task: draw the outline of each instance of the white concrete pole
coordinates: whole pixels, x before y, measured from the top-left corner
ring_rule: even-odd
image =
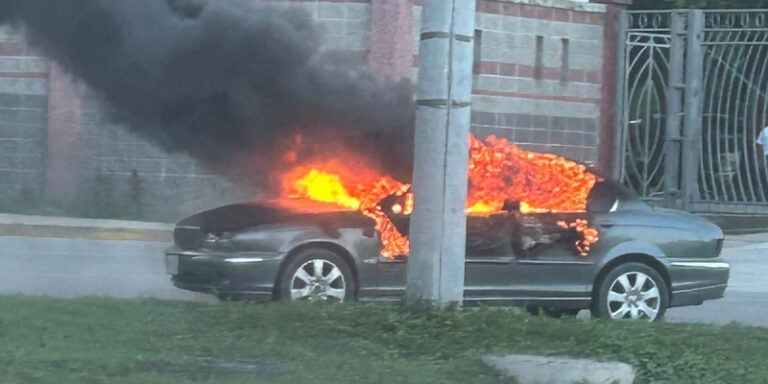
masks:
[[[465,207],[467,194],[468,139],[470,124],[470,105],[472,85],[473,43],[476,0],[423,0],[422,19],[419,54],[420,60],[417,93],[417,106],[415,136],[415,156],[413,190],[415,199],[410,225],[410,253],[407,266],[406,302],[410,304],[423,304],[442,307],[462,304],[464,286],[466,227]]]

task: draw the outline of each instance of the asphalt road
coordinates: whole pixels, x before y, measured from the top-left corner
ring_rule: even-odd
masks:
[[[761,326],[768,326],[768,272],[768,243],[754,246],[747,246],[736,248],[724,249],[722,255],[725,260],[731,264],[731,271],[728,288],[723,299],[706,302],[699,306],[672,308],[667,311],[667,321],[693,321],[722,324],[734,322],[745,324]]]
[[[27,237],[11,237],[0,237],[0,294],[44,295],[63,298],[87,296],[103,296],[119,298],[150,298],[184,300],[214,300],[208,295],[198,294],[178,289],[171,284],[169,276],[165,274],[165,264],[163,252],[169,243],[158,242]]]
[[[104,296],[120,298],[151,298],[181,300],[216,301],[210,296],[184,291],[173,287],[165,270],[163,250],[169,245],[165,242],[99,240],[7,236],[0,239],[0,294],[45,295],[66,298],[85,296]],[[702,322],[722,324],[737,322],[751,325],[768,326],[768,243],[724,249],[723,256],[732,266],[729,288],[724,299],[706,302],[700,306],[673,308],[668,311],[666,320],[678,322]]]

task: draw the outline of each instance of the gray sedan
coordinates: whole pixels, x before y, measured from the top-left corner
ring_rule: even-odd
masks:
[[[709,221],[685,212],[652,207],[636,199],[620,186],[603,181],[597,184],[589,194],[586,213],[521,213],[513,202],[502,212],[486,216],[468,216],[464,299],[468,302],[526,306],[531,311],[559,315],[590,309],[595,316],[612,319],[661,319],[668,307],[700,304],[704,301],[723,297],[729,277],[729,266],[719,256],[723,243],[723,231]],[[215,294],[221,298],[260,300],[282,299],[305,300],[400,300],[404,292],[407,256],[388,258],[380,256],[381,240],[372,220],[356,211],[305,212],[265,203],[246,203],[226,206],[197,214],[179,222],[175,230],[175,245],[166,251],[167,266],[173,282],[179,288]],[[561,224],[585,219],[600,237],[586,253],[574,245],[583,239],[583,233]],[[388,208],[397,203],[394,198],[380,204],[400,232],[407,234],[408,216],[396,214]]]

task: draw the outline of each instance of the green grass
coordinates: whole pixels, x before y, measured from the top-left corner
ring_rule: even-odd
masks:
[[[514,311],[469,308],[457,311],[433,311],[406,309],[393,305],[356,304],[332,305],[276,303],[254,304],[227,302],[212,304],[149,300],[78,299],[70,300],[0,296],[0,383],[392,383],[499,383],[497,376],[479,360],[482,355],[514,353],[582,357],[630,363],[638,369],[637,383],[764,383],[768,377],[768,329],[733,325],[721,326],[663,323],[613,322],[579,319],[550,319],[531,316]],[[244,361],[257,365],[258,371],[236,371],[214,363]]]

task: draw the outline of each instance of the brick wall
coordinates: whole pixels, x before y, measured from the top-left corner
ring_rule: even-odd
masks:
[[[199,162],[181,153],[169,154],[161,148],[115,123],[99,97],[90,91],[84,93],[81,120],[81,145],[77,178],[80,182],[81,192],[73,204],[82,204],[83,200],[103,205],[98,209],[107,212],[126,213],[159,220],[172,220],[218,205],[251,199],[257,196],[257,191],[249,191],[212,172]]]
[[[25,199],[33,198],[34,193],[41,190],[44,184],[45,166],[48,89],[47,79],[48,61],[31,51],[20,34],[8,28],[0,28],[0,187],[0,198]]]
[[[249,190],[213,173],[202,164],[183,154],[169,154],[155,145],[113,123],[98,97],[89,91],[84,96],[82,116],[82,146],[80,171],[78,177],[84,187],[82,198],[95,201],[114,201],[117,210],[131,211],[138,210],[145,216],[172,219],[221,204],[256,198],[259,190]],[[316,19],[324,36],[324,49],[364,57],[369,41],[370,5],[363,1],[301,1],[297,3]]]
[[[506,1],[480,0],[476,22],[479,46],[475,66],[472,129],[480,135],[493,134],[507,138],[525,148],[541,152],[549,152],[586,162],[597,161],[602,84],[604,6],[595,4],[579,4],[567,1]]]
[[[505,137],[527,149],[554,153],[587,162],[597,161],[600,136],[601,106],[605,97],[601,92],[604,46],[605,5],[563,0],[478,0],[476,22],[478,33],[473,98],[472,131],[481,136],[492,134]],[[138,209],[159,219],[171,220],[203,208],[253,197],[259,191],[247,191],[214,174],[189,157],[179,154],[169,154],[112,122],[97,96],[81,88],[82,100],[77,130],[78,140],[73,184],[77,186],[72,198],[75,204],[111,203],[115,209]],[[4,28],[0,32],[0,186],[0,196],[26,196],[29,191],[57,195],[46,175],[56,164],[46,163],[51,155],[48,141],[50,129],[48,118],[50,65],[46,59],[32,52],[19,34]],[[413,62],[409,76],[416,78],[421,20],[421,0],[393,0],[385,6],[372,6],[371,0],[282,0],[302,7],[317,20],[324,34],[324,49],[357,57],[387,76],[408,73],[409,61]],[[381,41],[382,33],[400,36],[384,44],[372,45],[371,40]],[[387,55],[387,44],[396,45],[396,56]],[[399,24],[393,29],[388,18]],[[409,57],[409,45],[414,53]]]
[[[472,107],[472,131],[479,136],[494,135],[507,138],[525,149],[542,152],[550,152],[584,162],[594,163],[598,156],[602,97],[603,37],[605,5],[563,0],[477,0],[475,62]],[[418,52],[421,7],[416,0],[414,7],[414,26],[413,36],[414,52]],[[416,78],[418,58],[416,53],[412,78]]]
[[[58,200],[78,212],[121,215],[136,215],[149,219],[172,220],[212,206],[258,197],[259,191],[246,189],[214,174],[202,164],[183,154],[169,154],[152,143],[117,125],[110,117],[98,96],[81,85],[70,85],[82,100],[76,127],[49,127],[49,116],[57,116],[56,111],[48,111],[49,102],[63,102],[52,95],[50,63],[48,59],[32,52],[19,31],[2,26],[0,30],[0,186],[0,199],[15,201],[20,197],[34,197],[36,201]],[[367,56],[370,38],[370,1],[294,1],[316,19],[324,36],[324,50],[352,55],[363,62]],[[62,143],[62,130],[67,141],[72,134],[77,135],[75,145]],[[75,190],[65,191],[70,185]]]
[[[290,0],[301,5],[318,23],[324,36],[325,44],[324,49],[357,52],[362,55],[369,49],[370,37],[370,0],[342,0],[328,1],[306,0]]]

